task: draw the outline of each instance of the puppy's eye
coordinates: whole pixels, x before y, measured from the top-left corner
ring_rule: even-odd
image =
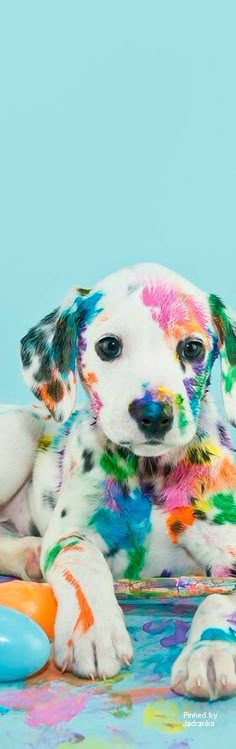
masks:
[[[122,344],[119,338],[112,336],[106,336],[96,343],[95,348],[96,352],[100,358],[104,361],[111,361],[120,356],[122,351]]]
[[[203,342],[199,340],[188,340],[183,343],[182,348],[182,357],[183,357],[188,361],[201,360],[204,356],[205,351],[204,347]]]

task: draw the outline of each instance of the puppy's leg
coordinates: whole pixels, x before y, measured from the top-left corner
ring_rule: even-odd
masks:
[[[172,688],[178,693],[211,699],[236,694],[236,675],[235,671],[236,657],[236,592],[229,595],[209,595],[201,604],[194,617],[189,636],[188,643],[173,666],[172,677]],[[226,521],[223,525],[212,524],[196,520],[194,525],[181,534],[180,543],[204,569],[214,577],[235,576],[236,572],[236,526]]]
[[[40,567],[41,539],[29,536],[20,538],[8,535],[0,536],[0,574],[18,577],[24,580],[38,580],[42,578]]]
[[[194,617],[190,631],[188,643],[174,664],[172,672],[171,683],[172,689],[180,694],[197,698],[214,699],[235,695],[236,691],[236,592],[229,595],[211,594],[200,605]]]
[[[236,576],[236,523],[224,522],[224,525],[209,522],[206,518],[204,521],[196,519],[192,526],[183,531],[179,536],[178,545],[186,550],[196,562],[197,566],[204,570],[207,576],[216,577],[223,577]]]
[[[98,547],[100,538],[94,534],[89,537],[84,532],[80,533],[78,518],[82,505],[86,504],[88,513],[90,510],[88,500],[85,504],[79,493],[80,489],[78,484],[76,501],[71,502],[69,494],[62,493],[55,508],[47,531],[43,540],[41,566],[45,576],[52,587],[58,603],[58,608],[55,629],[55,661],[62,670],[70,670],[82,677],[93,678],[97,676],[101,678],[111,677],[118,673],[124,663],[128,664],[132,657],[132,648],[129,636],[126,630],[122,612],[115,598],[112,576],[102,553]]]
[[[41,578],[40,559],[41,544],[38,538],[30,537],[15,537],[11,535],[5,535],[4,522],[2,527],[3,535],[1,535],[1,520],[4,521],[7,513],[4,506],[14,498],[14,502],[21,493],[25,496],[25,502],[27,502],[27,482],[32,470],[38,441],[44,429],[44,421],[29,409],[1,406],[0,411],[0,504],[1,508],[0,519],[0,573],[8,575],[12,575],[27,580]]]
[[[35,455],[38,441],[44,429],[44,422],[28,409],[20,409],[9,407],[1,407],[0,414],[0,505],[4,504],[10,500],[19,490],[25,483],[29,477],[32,470]]]

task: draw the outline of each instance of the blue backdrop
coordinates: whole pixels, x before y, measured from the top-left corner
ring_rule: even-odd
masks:
[[[236,67],[235,27],[236,23],[236,5],[234,1],[192,0],[65,0],[12,0],[1,4],[0,35],[1,218],[0,329],[1,362],[0,375],[0,400],[7,402],[29,402],[33,399],[22,382],[18,354],[18,341],[33,323],[60,303],[71,285],[92,285],[94,281],[125,264],[144,261],[158,261],[177,270],[205,289],[222,295],[233,306],[235,302],[236,239],[235,210],[236,151],[235,147],[236,117],[235,77]]]

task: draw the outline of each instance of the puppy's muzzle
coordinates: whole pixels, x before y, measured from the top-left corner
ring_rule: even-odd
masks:
[[[167,432],[169,431],[173,423],[173,409],[171,403],[159,403],[154,401],[146,402],[144,398],[139,400],[134,400],[129,406],[129,412],[131,416],[136,422],[141,431],[149,441],[153,439],[158,440],[162,440]]]

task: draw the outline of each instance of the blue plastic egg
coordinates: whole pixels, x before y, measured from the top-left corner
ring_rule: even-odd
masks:
[[[46,664],[50,654],[50,644],[48,639],[42,628],[27,616],[15,610],[0,605],[0,682],[25,679],[39,670]]]

